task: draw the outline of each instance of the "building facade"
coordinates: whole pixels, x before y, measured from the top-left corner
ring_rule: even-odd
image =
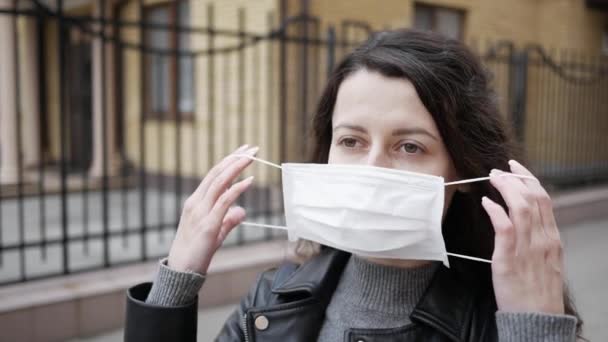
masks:
[[[74,172],[85,172],[92,178],[117,175],[128,168],[141,169],[152,175],[198,179],[220,158],[242,142],[261,146],[260,156],[275,161],[304,160],[311,114],[330,65],[327,41],[330,27],[334,28],[338,40],[355,43],[366,38],[372,30],[406,27],[434,30],[465,41],[480,53],[503,41],[518,49],[539,45],[551,56],[581,54],[581,59],[605,68],[608,54],[608,14],[602,1],[562,0],[425,0],[421,1],[369,0],[336,1],[314,0],[198,0],[194,1],[138,0],[66,0],[60,15],[72,19],[59,25],[56,4],[52,1],[19,1],[20,16],[0,14],[0,90],[0,173],[3,185],[17,182],[19,171],[63,162]],[[538,135],[548,124],[540,114],[554,109],[542,107],[545,102],[556,103],[563,95],[536,86],[548,80],[532,67],[527,74],[526,130],[524,134],[532,157],[549,154],[554,139],[562,139],[571,127],[570,122],[582,106],[595,124],[582,127],[597,137],[607,124],[605,79],[592,88],[572,88],[561,108],[569,113],[548,129],[552,134]],[[504,112],[509,112],[512,107],[505,94],[512,90],[511,84],[496,82]],[[578,137],[577,149],[559,158],[580,158],[578,150],[596,144],[597,140]],[[309,24],[289,24],[284,31],[277,31],[284,19],[305,14]],[[263,182],[277,179],[262,166],[256,165],[251,173]],[[47,10],[45,16],[26,15],[35,8]],[[351,47],[337,44],[336,59]],[[0,8],[10,8],[16,3],[11,0],[0,0]],[[597,163],[608,159],[608,151],[601,150]],[[302,34],[312,42],[306,45],[297,40]],[[599,99],[580,102],[579,98],[585,96]],[[548,164],[559,162],[548,157]]]

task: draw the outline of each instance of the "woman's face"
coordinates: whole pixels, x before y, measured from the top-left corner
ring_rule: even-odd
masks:
[[[389,78],[378,73],[362,69],[352,74],[343,81],[339,88],[332,119],[332,138],[328,163],[368,165],[429,174],[444,177],[446,182],[458,179],[451,159],[447,151],[432,117],[421,101],[412,83],[406,79],[398,78]],[[455,189],[447,186],[445,196],[444,217]]]

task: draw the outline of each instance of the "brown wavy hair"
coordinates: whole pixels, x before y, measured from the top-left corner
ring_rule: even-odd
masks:
[[[403,29],[391,31],[378,32],[344,58],[332,72],[318,103],[312,126],[313,154],[310,160],[315,163],[327,163],[332,137],[332,117],[338,91],[343,80],[358,70],[365,69],[390,77],[407,79],[413,84],[422,102],[434,120],[457,172],[463,179],[485,176],[494,168],[508,171],[510,159],[522,160],[521,150],[515,142],[512,133],[498,109],[497,97],[490,84],[490,75],[484,68],[479,58],[462,43],[435,33]],[[496,189],[488,182],[471,183],[467,193],[457,191],[454,195],[445,217],[442,229],[446,247],[450,252],[490,259],[494,248],[494,231],[489,218],[481,206],[481,197],[486,196],[506,208],[504,201]],[[317,253],[321,246],[305,241],[298,241],[294,251],[301,261]],[[565,286],[564,302],[566,314],[578,317],[577,336],[582,332],[582,321],[573,304],[568,290]],[[488,290],[493,292],[490,271],[485,279]]]

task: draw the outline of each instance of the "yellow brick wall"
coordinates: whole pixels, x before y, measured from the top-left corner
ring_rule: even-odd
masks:
[[[195,114],[193,120],[181,121],[180,136],[176,139],[176,123],[172,121],[145,120],[145,169],[152,173],[172,174],[176,173],[176,142],[180,145],[181,157],[181,173],[186,176],[202,177],[211,166],[242,143],[260,146],[259,157],[279,162],[279,132],[276,106],[277,98],[267,93],[269,88],[277,89],[276,80],[277,73],[269,74],[269,67],[276,69],[276,65],[270,65],[270,50],[276,48],[263,41],[246,48],[243,57],[245,70],[244,79],[240,79],[238,72],[239,52],[214,55],[214,83],[210,85],[208,75],[209,55],[198,55],[195,60]],[[251,1],[239,0],[205,1],[191,1],[191,25],[197,27],[207,27],[207,9],[209,3],[213,3],[215,23],[215,28],[234,31],[238,30],[238,9],[242,7],[245,11],[245,32],[263,34],[270,30],[269,13],[273,13],[276,22],[275,0]],[[127,152],[130,160],[139,165],[140,100],[140,56],[138,51],[127,51],[124,56],[125,73],[123,83],[126,92],[124,106],[127,123]],[[270,178],[276,179],[277,172],[259,164],[254,164],[246,175],[254,174],[260,183]],[[191,48],[196,51],[207,50],[207,34],[192,34]],[[239,45],[239,39],[217,35],[214,43],[215,49]],[[124,19],[139,20],[139,13],[135,2],[125,8]],[[137,28],[123,31],[123,39],[138,43],[140,34]],[[240,83],[244,85],[244,113],[239,113],[240,104],[238,88]],[[214,90],[214,112],[209,112],[209,99],[208,90],[211,86]],[[209,143],[213,144],[213,155],[209,155]],[[212,124],[214,141],[209,140]],[[238,135],[241,130],[245,136]],[[273,51],[275,62],[277,57]]]
[[[338,25],[343,19],[360,20],[370,23],[374,29],[408,27],[413,25],[413,11],[415,3],[419,3],[465,10],[465,41],[476,40],[482,42],[489,40],[495,41],[503,39],[510,40],[520,45],[535,43],[554,48],[573,48],[597,54],[601,45],[601,32],[608,23],[608,15],[604,12],[588,10],[582,0],[512,0],[508,1],[490,0],[422,0],[418,1],[406,0],[361,0],[339,1],[311,0],[311,14],[321,17],[323,23]],[[290,5],[295,6],[295,0]]]

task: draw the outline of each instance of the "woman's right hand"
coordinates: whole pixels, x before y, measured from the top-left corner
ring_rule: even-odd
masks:
[[[245,217],[245,210],[239,206],[232,207],[237,198],[252,184],[253,176],[233,184],[231,184],[252,161],[250,158],[235,156],[235,154],[245,154],[253,156],[258,152],[258,147],[248,148],[248,145],[243,145],[211,169],[194,192],[185,202],[176,234],[171,247],[168,259],[168,265],[171,269],[182,272],[190,271],[205,275],[213,256],[231,230],[243,221]]]

